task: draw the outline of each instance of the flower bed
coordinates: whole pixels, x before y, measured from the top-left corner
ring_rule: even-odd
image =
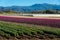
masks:
[[[31,24],[42,25],[55,27],[60,27],[60,19],[54,19],[42,18],[20,18],[14,17],[4,16],[0,16],[0,20],[5,21],[15,22],[20,23],[27,23]]]

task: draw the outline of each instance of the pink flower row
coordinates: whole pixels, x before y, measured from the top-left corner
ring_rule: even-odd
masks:
[[[4,16],[0,16],[0,20],[5,21],[15,22],[20,23],[26,23],[39,25],[49,26],[56,27],[60,27],[60,19],[47,19],[43,18],[45,19],[39,18],[40,19],[34,18],[20,18],[10,17]]]

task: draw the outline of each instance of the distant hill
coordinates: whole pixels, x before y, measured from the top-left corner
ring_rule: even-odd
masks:
[[[42,10],[51,10],[49,9],[56,10],[60,10],[60,5],[56,5],[44,3],[45,4],[36,4],[29,6],[16,6],[4,7],[0,6],[0,11],[6,11],[11,10],[17,12],[30,12]]]

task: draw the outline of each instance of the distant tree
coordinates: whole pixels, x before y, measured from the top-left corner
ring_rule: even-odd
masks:
[[[6,11],[5,12],[5,13],[9,13],[10,14],[14,13],[14,11],[10,10]]]
[[[1,14],[4,12],[0,11],[0,15]]]
[[[46,10],[46,14],[57,14],[57,11],[55,10]]]

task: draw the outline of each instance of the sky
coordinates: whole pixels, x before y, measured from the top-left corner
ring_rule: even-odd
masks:
[[[60,3],[60,0],[0,0],[0,6],[29,6],[35,4],[41,4],[45,3],[54,4],[60,5],[59,1]]]

